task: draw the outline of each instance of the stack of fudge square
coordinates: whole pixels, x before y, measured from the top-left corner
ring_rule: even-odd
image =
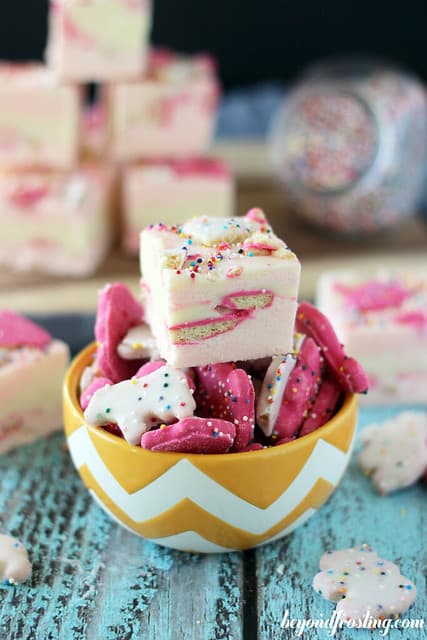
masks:
[[[167,51],[152,49],[148,41],[152,18],[152,3],[148,0],[50,0],[46,63],[0,63],[0,222],[2,229],[0,240],[0,264],[17,271],[31,270],[64,275],[84,276],[94,272],[105,257],[119,228],[122,246],[130,253],[137,253],[139,232],[144,226],[160,219],[170,224],[196,210],[211,215],[232,215],[233,185],[230,173],[223,161],[205,156],[213,133],[219,93],[214,62],[206,55],[179,56]],[[85,105],[90,83],[96,83],[97,100],[90,108]],[[120,221],[113,213],[114,208],[121,211]],[[119,189],[121,206],[117,206]]]

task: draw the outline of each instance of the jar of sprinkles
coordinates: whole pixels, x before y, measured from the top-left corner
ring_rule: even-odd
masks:
[[[425,182],[427,157],[427,99],[423,85],[408,73],[386,64],[365,60],[346,60],[318,64],[308,71],[287,97],[273,124],[271,134],[271,148],[274,165],[292,207],[307,220],[325,229],[352,234],[369,233],[393,226],[415,213],[422,197]]]

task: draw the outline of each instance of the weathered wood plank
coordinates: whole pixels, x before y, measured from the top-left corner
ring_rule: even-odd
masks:
[[[318,561],[324,551],[347,547],[365,542],[370,544],[382,555],[400,565],[402,573],[414,581],[417,587],[418,594],[415,604],[405,616],[413,619],[426,617],[427,608],[427,592],[426,588],[427,566],[427,487],[420,485],[387,497],[381,497],[375,493],[368,478],[364,477],[353,459],[348,472],[339,488],[326,505],[296,532],[281,541],[269,545],[257,551],[258,630],[260,640],[294,637],[295,631],[280,628],[281,620],[287,608],[291,618],[299,619],[318,618],[326,619],[330,617],[334,607],[313,591],[311,585],[312,579],[318,568]],[[375,408],[361,411],[360,428],[372,422],[380,422],[394,413],[395,409]],[[403,638],[427,638],[425,630],[391,631],[389,636]],[[311,629],[304,632],[304,639],[311,640],[329,637],[326,630]],[[356,632],[344,629],[334,636],[342,640],[354,640]],[[357,630],[357,640],[372,640],[372,633],[367,630]]]
[[[206,556],[183,554],[165,549],[137,538],[111,521],[92,500],[82,485],[63,446],[63,437],[58,436],[0,457],[0,509],[1,529],[22,539],[28,548],[35,568],[31,584],[1,589],[0,614],[0,639],[5,640],[23,640],[29,638],[40,640],[125,640],[132,638],[164,640],[180,638],[202,639],[241,638],[241,612],[242,554]]]

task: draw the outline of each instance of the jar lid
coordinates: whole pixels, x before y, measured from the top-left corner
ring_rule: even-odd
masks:
[[[356,94],[335,88],[323,89],[317,88],[313,91],[305,92],[294,97],[285,109],[284,128],[283,136],[277,135],[274,145],[277,164],[283,178],[295,188],[303,189],[319,193],[332,193],[344,191],[354,185],[371,167],[377,154],[379,139],[378,129],[375,116],[365,101]]]

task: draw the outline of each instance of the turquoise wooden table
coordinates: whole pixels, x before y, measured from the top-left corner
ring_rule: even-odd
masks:
[[[390,631],[390,638],[425,640],[427,636],[427,486],[421,484],[386,498],[378,496],[353,460],[341,485],[325,506],[304,525],[287,537],[255,551],[207,556],[171,551],[138,538],[111,521],[92,500],[82,485],[71,463],[61,433],[46,440],[0,457],[0,531],[16,536],[28,546],[34,570],[32,580],[25,585],[0,588],[0,640],[157,640],[278,639],[295,637],[295,632],[280,626],[286,611],[294,619],[329,618],[334,608],[311,589],[311,582],[322,552],[367,542],[385,557],[399,564],[403,574],[415,582],[418,592],[417,601],[405,617],[425,619],[424,630]],[[397,411],[393,408],[361,410],[360,428],[371,422],[381,421]],[[334,636],[343,640],[381,637],[377,631],[343,629]],[[303,637],[311,640],[331,637],[325,629],[307,629]]]

